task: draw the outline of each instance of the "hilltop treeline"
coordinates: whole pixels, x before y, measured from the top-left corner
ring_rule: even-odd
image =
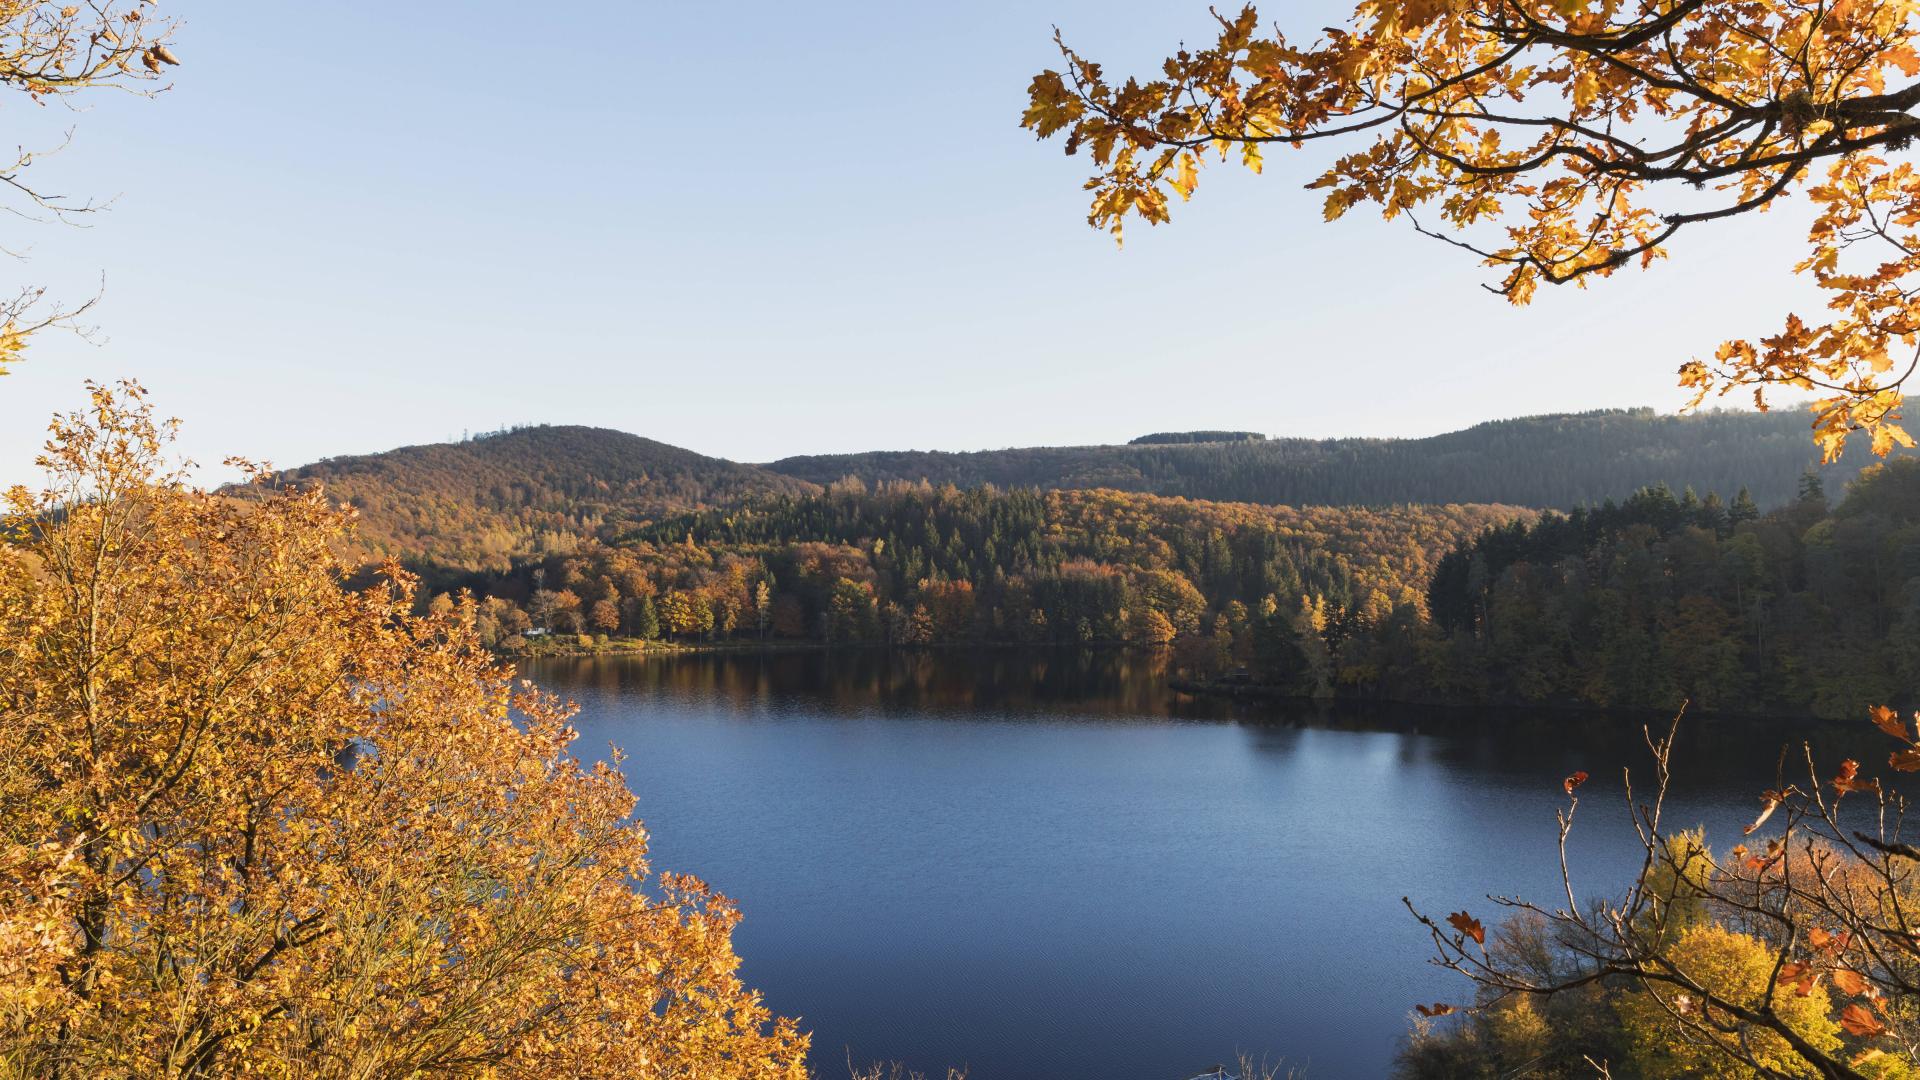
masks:
[[[1155,644],[1241,633],[1259,613],[1327,606],[1385,615],[1400,608],[1419,618],[1431,569],[1446,552],[1490,527],[1532,519],[1532,512],[1507,507],[1289,508],[1202,503],[1115,492],[968,491],[902,483],[874,491],[845,483],[822,495],[776,498],[737,509],[700,511],[670,518],[609,543],[585,540],[575,550],[519,559],[505,570],[431,572],[433,590],[469,589],[481,596],[481,636],[509,650],[549,634],[593,634],[688,641],[787,640],[913,644],[972,642],[1121,642]]]
[[[1157,437],[1126,446],[1044,447],[961,453],[898,451],[788,458],[766,468],[821,485],[852,475],[871,485],[894,480],[1052,489],[1107,488],[1212,500],[1286,505],[1395,505],[1409,503],[1495,503],[1571,510],[1660,484],[1730,493],[1745,486],[1763,508],[1792,500],[1796,478],[1815,463],[1805,413],[1712,412],[1670,417],[1642,409],[1497,421],[1430,438],[1171,442]],[[1820,471],[1836,487],[1873,459],[1863,447],[1854,447],[1840,464]]]
[[[1267,437],[1262,433],[1247,431],[1202,430],[1183,432],[1163,432],[1140,436],[1130,440],[1128,445],[1172,445],[1202,443],[1264,441]]]

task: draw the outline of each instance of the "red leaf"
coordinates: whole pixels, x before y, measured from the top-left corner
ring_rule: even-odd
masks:
[[[1589,774],[1585,771],[1577,771],[1565,778],[1563,785],[1567,794],[1572,795],[1575,790],[1587,781]]]
[[[1456,1011],[1453,1006],[1443,1003],[1436,1003],[1431,1006],[1425,1005],[1416,1005],[1415,1009],[1422,1017],[1441,1017],[1451,1014]]]

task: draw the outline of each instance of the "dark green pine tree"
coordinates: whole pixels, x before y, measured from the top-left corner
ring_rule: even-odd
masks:
[[[1824,513],[1828,505],[1823,483],[1818,473],[1810,468],[1801,475],[1796,502],[1808,508],[1815,508]]]
[[[1754,521],[1759,518],[1759,510],[1747,487],[1742,486],[1731,505],[1728,516],[1730,525],[1736,528],[1743,523]]]

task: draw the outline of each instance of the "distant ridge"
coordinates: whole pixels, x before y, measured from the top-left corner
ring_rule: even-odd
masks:
[[[1743,486],[1763,508],[1788,503],[1816,456],[1804,414],[1723,412],[1674,417],[1643,409],[1523,417],[1422,439],[1242,438],[1239,432],[1162,433],[1127,445],[1025,448],[972,452],[890,451],[789,458],[765,466],[732,462],[619,431],[585,426],[530,426],[451,443],[410,446],[376,454],[326,459],[279,475],[284,482],[324,484],[332,496],[360,509],[360,538],[369,555],[473,569],[504,567],[514,556],[572,551],[584,540],[617,541],[669,516],[811,494],[850,476],[871,485],[893,482],[1078,490],[1103,488],[1201,500],[1275,505],[1380,507],[1413,504],[1494,504],[1541,509],[1595,505],[1658,484],[1731,498]],[[1835,495],[1872,456],[1856,446],[1842,463],[1817,470]]]
[[[807,494],[816,488],[810,482],[610,429],[579,426],[527,426],[459,442],[410,446],[376,454],[331,458],[280,474],[282,482],[324,484],[333,498],[350,503],[361,512],[360,540],[374,556],[427,557],[437,562],[477,566],[503,563],[507,555],[537,551],[582,536],[612,537],[659,516],[764,497]]]
[[[970,452],[890,451],[785,458],[767,466],[771,471],[821,484],[852,476],[870,483],[923,480],[936,484],[1073,489],[1097,487],[1210,500],[1295,505],[1389,505],[1413,503],[1495,503],[1563,509],[1625,498],[1638,488],[1666,483],[1677,492],[1689,486],[1729,498],[1744,486],[1762,506],[1781,505],[1793,497],[1801,474],[1818,462],[1806,414],[1796,411],[1758,412],[1710,411],[1678,417],[1639,409],[1535,416],[1482,423],[1460,431],[1419,439],[1348,438],[1320,440],[1276,438],[1230,442],[1138,441],[1125,446],[1041,447]],[[1855,445],[1841,464],[1818,469],[1824,481],[1837,488],[1873,458]]]

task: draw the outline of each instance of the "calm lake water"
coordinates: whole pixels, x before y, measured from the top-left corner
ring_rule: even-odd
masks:
[[[1180,1080],[1243,1052],[1304,1067],[1312,1080],[1383,1077],[1415,1003],[1467,998],[1459,979],[1427,965],[1427,940],[1399,902],[1404,894],[1436,916],[1464,908],[1493,923],[1489,892],[1558,897],[1555,814],[1565,774],[1590,771],[1572,847],[1580,892],[1615,892],[1638,864],[1619,771],[1649,772],[1638,720],[1386,709],[1325,712],[1195,701],[1167,690],[1158,660],[1115,652],[947,652],[904,654],[853,651],[538,661],[526,674],[580,703],[581,755],[620,745],[659,868],[694,873],[737,900],[746,917],[735,938],[748,982],[813,1033],[813,1062],[822,1076],[844,1075],[842,1062],[899,1061],[932,1074],[963,1065],[974,1080],[1071,1077]],[[1683,725],[1668,822],[1706,825],[1715,844],[1734,844],[1793,729],[1727,721]],[[1887,749],[1869,730],[1814,733],[1823,762],[1849,753],[1873,764]]]

